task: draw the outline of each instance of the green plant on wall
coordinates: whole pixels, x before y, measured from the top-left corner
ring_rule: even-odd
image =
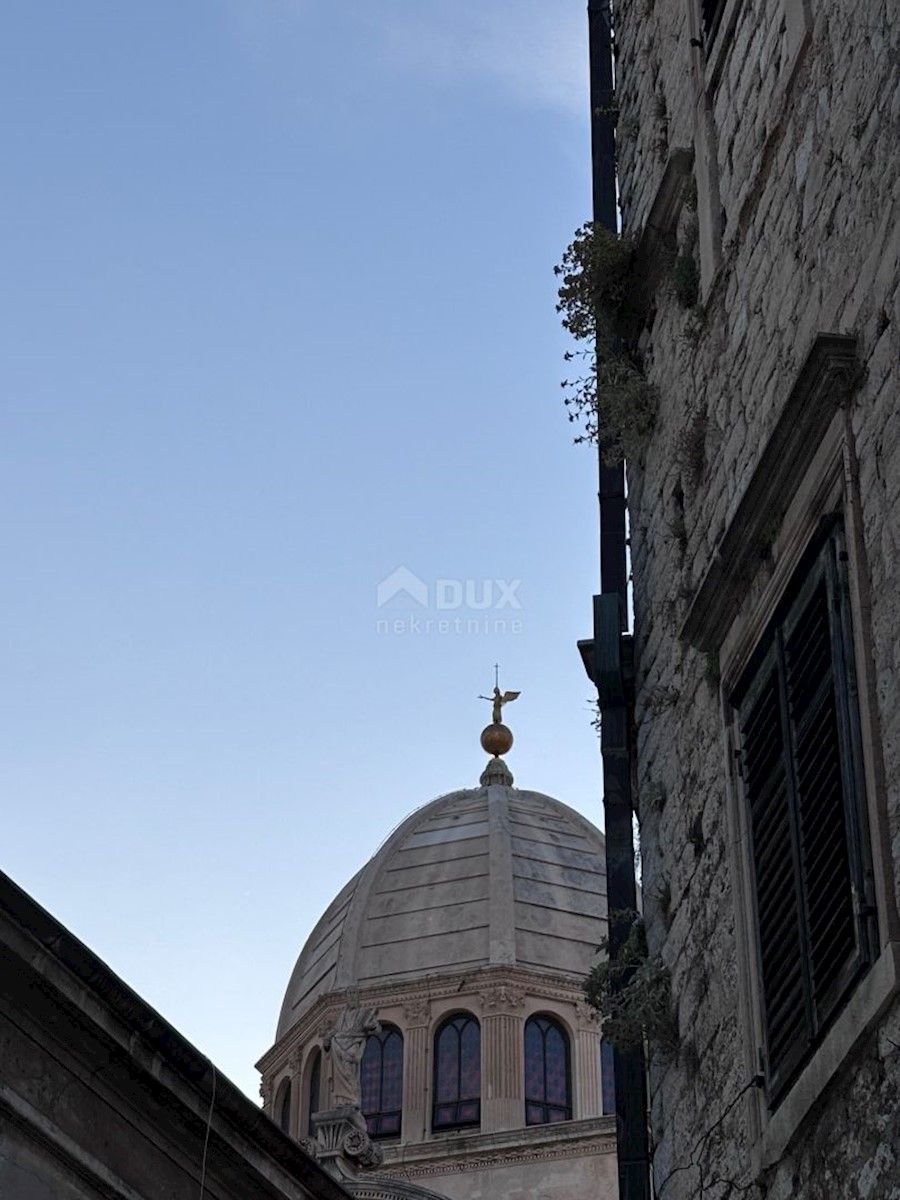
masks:
[[[636,297],[634,270],[636,247],[633,237],[620,237],[600,224],[588,223],[578,229],[555,272],[559,280],[557,311],[561,314],[562,325],[582,347],[566,354],[566,362],[581,361],[584,374],[562,382],[569,419],[582,427],[576,441],[602,442],[606,457],[613,461],[638,454],[649,438],[656,415],[656,392],[644,375],[633,348],[642,323],[642,308]]]
[[[612,1044],[624,1049],[645,1045],[650,1052],[669,1052],[677,1048],[677,1030],[673,1012],[669,971],[659,959],[649,954],[643,919],[634,910],[620,910],[609,913],[609,920],[627,925],[628,933],[617,954],[609,956],[609,938],[602,939],[600,950],[607,956],[592,969],[585,983],[585,997],[600,1015],[602,1033]]]
[[[700,291],[700,273],[697,257],[698,225],[696,218],[691,218],[684,223],[676,256],[672,265],[672,289],[679,305],[686,310],[695,310],[698,304]]]

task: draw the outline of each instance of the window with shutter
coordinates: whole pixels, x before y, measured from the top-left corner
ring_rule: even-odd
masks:
[[[749,820],[758,953],[765,1035],[766,1079],[769,1102],[775,1105],[822,1037],[828,1025],[871,960],[874,943],[873,906],[865,901],[870,882],[866,867],[864,807],[855,677],[847,597],[843,527],[833,519],[804,560],[731,700],[739,723],[741,773]]]
[[[701,0],[702,20],[705,45],[708,51],[718,31],[723,11],[725,7],[725,0]]]

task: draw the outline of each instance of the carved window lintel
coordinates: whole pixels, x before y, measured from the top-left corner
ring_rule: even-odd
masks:
[[[717,651],[746,593],[746,587],[771,542],[772,530],[780,526],[798,484],[809,466],[836,411],[849,400],[861,376],[855,337],[820,333],[815,340],[754,471],[709,564],[682,627],[680,637],[703,652]]]

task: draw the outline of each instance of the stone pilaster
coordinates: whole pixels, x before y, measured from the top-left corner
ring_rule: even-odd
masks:
[[[404,1015],[408,1023],[404,1045],[404,1065],[402,1138],[403,1142],[424,1140],[430,1125],[428,1110],[431,1055],[428,1040],[429,1005],[426,1000],[409,1001],[404,1010]]]
[[[574,1117],[578,1119],[599,1116],[602,1112],[600,1061],[600,1031],[595,1010],[581,1001],[577,1006],[577,1024],[576,1041],[573,1050],[573,1073],[575,1082]]]
[[[492,965],[510,965],[516,962],[515,904],[508,795],[509,787],[492,784],[488,789],[490,884],[490,899],[489,916],[490,961]]]
[[[520,1128],[524,1120],[522,1089],[524,1070],[523,1024],[522,1016],[500,1010],[501,1004],[506,1008],[519,1007],[522,1001],[521,992],[505,987],[484,994],[485,1014],[482,1024],[482,1128],[485,1133]]]

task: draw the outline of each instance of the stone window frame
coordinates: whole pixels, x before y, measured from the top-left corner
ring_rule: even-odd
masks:
[[[360,1108],[367,1123],[369,1135],[373,1140],[378,1140],[391,1138],[399,1140],[402,1134],[402,1126],[404,1105],[403,1100],[403,1088],[406,1065],[406,1049],[404,1033],[398,1025],[387,1021],[383,1021],[379,1032],[369,1034],[365,1046],[361,1067],[361,1085]],[[384,1110],[385,1068],[385,1050],[394,1038],[399,1042],[399,1072],[401,1094],[399,1108]],[[364,1073],[371,1046],[378,1045],[378,1094],[379,1106],[377,1110],[367,1111],[365,1104],[365,1094]],[[383,1122],[392,1117],[397,1117],[397,1129],[382,1129]]]
[[[697,195],[698,244],[700,262],[700,298],[704,303],[708,298],[722,262],[723,226],[718,164],[718,137],[713,116],[714,99],[724,71],[741,10],[747,0],[726,0],[708,54],[705,39],[701,0],[686,0],[686,28],[689,41],[694,99],[693,155]],[[776,136],[787,107],[788,95],[811,38],[812,30],[811,0],[769,0],[784,21],[787,42],[786,55],[779,77],[769,95],[765,124],[767,145]],[[748,184],[748,195],[755,195],[755,172]],[[759,163],[766,155],[760,153]]]
[[[716,90],[722,75],[740,13],[747,0],[725,0],[714,33],[712,44],[707,50],[702,8],[704,0],[688,0],[688,25],[692,48],[699,52],[700,74],[704,85],[711,96]],[[812,29],[812,16],[810,0],[768,0],[784,20],[787,39],[787,56],[779,83],[784,86],[790,86]]]
[[[298,1128],[301,1136],[315,1136],[315,1131],[312,1122],[313,1111],[323,1111],[328,1106],[324,1092],[325,1074],[324,1067],[324,1056],[321,1043],[316,1041],[307,1050],[300,1074],[301,1084],[299,1089],[298,1120]],[[318,1093],[317,1108],[313,1110],[312,1099],[312,1085],[316,1068],[318,1068],[317,1089]]]
[[[473,1008],[456,1006],[445,1013],[437,1020],[431,1034],[432,1076],[430,1114],[430,1127],[432,1135],[457,1134],[468,1130],[481,1131],[483,1115],[484,1049],[482,1018]],[[439,1066],[438,1043],[443,1031],[459,1018],[464,1018],[467,1023],[474,1023],[478,1036],[479,1087],[477,1096],[463,1098],[458,1095],[454,1101],[438,1101],[438,1080]],[[461,1104],[477,1104],[477,1118],[437,1124],[435,1119],[436,1109],[454,1104],[458,1109]],[[457,1068],[461,1073],[462,1063],[462,1044],[460,1035],[457,1048],[458,1058]]]
[[[747,853],[744,857],[754,898],[752,921],[765,1043],[765,1086],[768,1106],[774,1112],[873,962],[878,946],[866,802],[859,739],[855,654],[852,642],[846,571],[848,556],[842,518],[842,496],[835,497],[841,512],[824,515],[743,678],[726,698]],[[835,727],[812,757],[800,731],[822,730],[824,722]],[[753,817],[754,805],[763,802],[767,784],[780,780],[775,808]],[[806,841],[814,805],[818,855]],[[817,781],[824,767],[829,787],[814,787],[808,773],[815,769]],[[754,737],[747,728],[751,710],[763,725]],[[765,935],[759,922],[764,896],[769,901]],[[749,785],[756,767],[761,790],[752,798]],[[799,660],[792,653],[808,633],[810,638]],[[758,844],[760,838],[766,846],[761,863]],[[779,843],[768,848],[773,832]]]
[[[574,1120],[575,1110],[574,1064],[574,1045],[572,1036],[567,1026],[555,1013],[542,1009],[532,1013],[523,1021],[522,1028],[523,1052],[523,1073],[522,1084],[523,1106],[523,1120],[527,1127],[545,1124],[561,1123],[552,1121],[547,1117],[541,1121],[528,1121],[528,1103],[535,1103],[547,1110],[558,1107],[566,1109],[568,1114],[562,1121]],[[556,1105],[545,1098],[540,1101],[528,1098],[528,1073],[529,1069],[528,1048],[528,1028],[531,1023],[543,1021],[560,1034],[563,1040],[565,1059],[566,1089],[566,1105]],[[547,1032],[542,1030],[543,1054],[543,1063],[545,1075],[547,1064]]]
[[[536,987],[527,994],[521,1015],[522,1023],[519,1071],[523,1126],[525,1121],[525,1083],[524,1026],[532,1017],[547,1016],[559,1025],[568,1038],[572,1121],[603,1117],[599,1055],[592,1059],[592,1051],[599,1036],[599,1026],[596,1011],[579,996],[568,998],[542,992],[541,987]]]
[[[272,1109],[272,1118],[282,1131],[289,1135],[293,1135],[293,1091],[291,1075],[289,1073],[282,1076],[278,1082],[274,1091],[274,1097]]]
[[[722,537],[682,628],[682,638],[707,653],[718,654],[727,780],[727,827],[730,846],[738,969],[738,1004],[743,1037],[746,1082],[761,1080],[759,1051],[764,1042],[747,816],[735,767],[736,727],[728,699],[764,635],[825,515],[841,512],[846,533],[854,657],[858,681],[865,798],[878,925],[874,959],[803,1068],[772,1110],[761,1086],[747,1090],[746,1104],[752,1166],[755,1173],[777,1162],[816,1101],[900,990],[900,926],[892,884],[890,844],[873,675],[870,612],[856,458],[849,405],[859,375],[854,338],[820,334],[815,340],[797,380]]]
[[[596,1015],[575,991],[568,997],[515,977],[508,979],[504,976],[478,981],[482,991],[473,993],[462,991],[456,996],[431,1000],[427,1027],[428,1065],[422,1076],[422,1100],[427,1140],[436,1140],[526,1128],[524,1121],[524,1023],[534,1015],[548,1015],[561,1026],[569,1039],[573,1121],[602,1116],[602,1096],[598,1061],[588,1061],[587,1040],[593,1046],[598,1034]],[[434,1081],[433,1058],[436,1031],[447,1017],[461,1011],[474,1015],[481,1025],[482,1081],[481,1124],[452,1130],[434,1129],[431,1121]],[[516,1104],[521,1107],[521,1116],[512,1124],[494,1125],[491,1113],[493,1072],[498,1071],[505,1049],[496,1041],[490,1018],[498,1014],[512,1016],[521,1022],[521,1030],[506,1051],[512,1051],[512,1058],[507,1065],[513,1070],[516,1082]],[[486,1002],[487,989],[507,989],[507,994],[496,1008]],[[399,1027],[406,1032],[403,1022],[398,1022]],[[404,1111],[407,1105],[407,1098],[404,1092]]]

